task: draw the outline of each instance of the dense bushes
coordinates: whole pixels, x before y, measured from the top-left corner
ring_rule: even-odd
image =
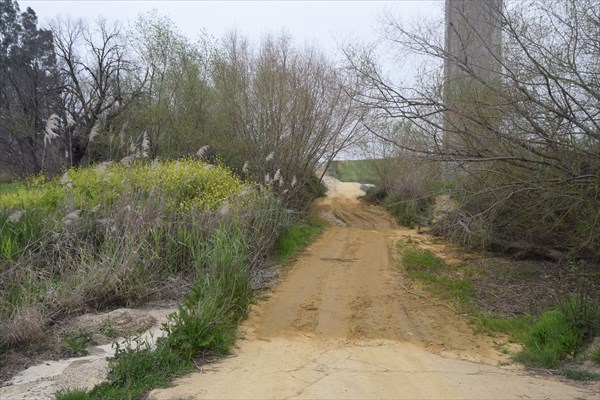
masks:
[[[182,291],[205,275],[209,268],[222,268],[229,260],[221,260],[230,245],[244,248],[244,255],[235,255],[243,265],[245,274],[257,268],[270,251],[287,219],[287,213],[270,191],[246,185],[225,168],[188,160],[163,163],[140,164],[130,167],[112,164],[68,171],[63,177],[46,183],[36,182],[14,194],[3,195],[0,211],[2,232],[2,243],[0,307],[0,345],[22,344],[43,338],[44,327],[66,315],[121,304],[132,303],[151,296],[167,295]],[[239,242],[222,244],[224,230],[230,229]]]
[[[600,330],[600,307],[589,299],[581,295],[570,297],[565,300],[554,310],[544,313],[526,332],[522,338],[525,348],[516,355],[516,359],[529,365],[540,367],[556,367],[560,361],[567,358],[573,360],[583,348]]]

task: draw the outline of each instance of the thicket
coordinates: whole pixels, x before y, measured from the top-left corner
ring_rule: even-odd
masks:
[[[127,167],[117,164],[102,164],[92,167],[69,170],[62,176],[47,182],[42,178],[34,179],[14,193],[2,195],[0,210],[2,253],[0,257],[0,347],[20,345],[44,340],[45,328],[66,316],[116,305],[133,304],[147,298],[179,293],[211,273],[211,268],[230,268],[224,264],[233,263],[246,277],[252,275],[270,253],[279,234],[289,221],[289,214],[271,191],[258,185],[245,184],[227,168],[190,160],[157,163],[141,163]],[[224,238],[229,228],[232,238]],[[221,282],[229,287],[232,282]]]
[[[574,256],[595,260],[600,259],[600,206],[598,192],[600,185],[599,120],[600,76],[598,72],[599,14],[591,11],[600,6],[597,0],[558,0],[550,2],[533,0],[525,2],[452,2],[456,19],[446,32],[441,31],[446,25],[440,21],[408,26],[389,14],[383,30],[393,46],[427,59],[421,79],[409,87],[397,85],[385,78],[371,52],[358,49],[347,49],[348,70],[360,77],[361,85],[352,96],[372,112],[365,122],[372,134],[396,150],[393,157],[417,157],[437,163],[447,190],[454,203],[453,210],[435,224],[436,230],[452,239],[483,248],[492,248],[515,253],[558,260]],[[451,51],[443,46],[444,33],[456,39],[462,50]],[[499,32],[500,43],[484,42],[491,29]],[[401,177],[412,176],[418,181],[420,172],[408,165]],[[478,6],[481,12],[475,16],[464,10]],[[417,193],[412,199],[422,199],[422,193]],[[385,189],[393,196],[393,189]]]
[[[360,120],[364,112],[347,94],[346,87],[356,85],[316,48],[296,45],[288,34],[267,35],[256,45],[234,31],[217,40],[203,33],[195,42],[182,35],[173,22],[155,12],[142,15],[128,26],[107,20],[89,21],[58,18],[48,28],[38,29],[35,13],[30,7],[23,14],[14,0],[2,0],[0,14],[7,24],[2,26],[2,65],[8,66],[0,71],[0,92],[5,98],[0,115],[0,164],[1,180],[22,178],[40,173],[54,175],[69,167],[85,166],[106,161],[129,163],[138,159],[174,159],[199,153],[205,161],[214,163],[219,159],[245,177],[269,186],[291,207],[303,210],[313,197],[322,192],[319,178],[314,175],[317,164],[327,164],[361,132]],[[36,47],[19,47],[34,34]],[[40,83],[32,79],[37,76],[49,76]],[[27,98],[16,98],[18,93],[27,93]],[[33,99],[40,104],[31,108]]]

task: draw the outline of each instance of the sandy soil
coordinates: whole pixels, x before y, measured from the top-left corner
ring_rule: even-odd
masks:
[[[54,393],[61,389],[76,388],[83,388],[90,389],[105,380],[108,372],[108,363],[107,358],[114,355],[113,339],[102,338],[98,335],[94,335],[97,341],[105,343],[88,348],[89,355],[58,360],[49,360],[25,369],[13,377],[4,387],[0,387],[0,400],[23,400],[54,399]],[[167,321],[167,315],[176,310],[171,305],[160,307],[149,307],[141,309],[120,309],[105,313],[87,314],[75,319],[70,325],[71,330],[83,329],[96,334],[98,327],[109,321],[117,333],[125,336],[130,334],[143,332],[141,337],[152,343],[164,333],[160,328],[162,323]],[[123,343],[124,338],[115,339]]]
[[[462,317],[448,308],[406,291],[396,267],[394,242],[404,236],[417,236],[416,232],[398,228],[388,214],[379,207],[367,205],[356,200],[360,192],[360,184],[340,183],[328,177],[329,196],[317,203],[315,211],[332,225],[290,268],[280,285],[270,294],[268,299],[254,306],[250,317],[241,328],[243,337],[232,357],[204,367],[202,371],[177,380],[174,388],[150,392],[149,399],[326,398],[494,399],[498,398],[599,399],[600,395],[594,388],[578,388],[558,381],[531,376],[517,366],[510,365],[506,357],[495,350],[492,338],[475,335]]]

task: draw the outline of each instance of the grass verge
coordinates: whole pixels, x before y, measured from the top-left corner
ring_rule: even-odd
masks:
[[[239,220],[223,221],[209,241],[196,244],[201,255],[196,259],[198,268],[202,270],[196,283],[176,312],[169,316],[169,321],[162,327],[167,336],[159,339],[155,346],[137,337],[132,338],[122,345],[117,346],[115,357],[110,360],[110,371],[107,381],[88,391],[78,389],[62,391],[56,394],[55,399],[139,399],[146,392],[154,388],[169,386],[172,378],[193,370],[195,357],[211,354],[226,354],[235,340],[237,323],[245,316],[252,297],[247,271],[247,263],[250,252],[249,244],[245,237],[243,227]]]
[[[515,360],[531,367],[553,368],[558,366],[565,360],[577,360],[585,346],[600,330],[600,308],[588,297],[582,294],[567,297],[554,308],[538,316],[518,316],[514,318],[505,318],[484,313],[477,306],[477,271],[473,271],[467,264],[451,266],[428,249],[424,249],[413,243],[399,243],[402,264],[409,276],[421,283],[424,288],[437,296],[454,302],[463,311],[470,315],[474,328],[481,333],[493,334],[502,333],[508,335],[511,341],[520,343],[524,348],[513,356]],[[586,376],[585,371],[562,374],[574,378]],[[593,360],[600,357],[599,349],[589,357]]]
[[[429,291],[440,297],[454,302],[463,308],[471,308],[475,295],[472,281],[461,276],[458,269],[447,265],[442,259],[438,257],[430,250],[421,248],[415,245],[410,245],[403,244],[401,259],[404,267],[409,276],[419,281]]]
[[[314,240],[325,228],[325,224],[319,221],[313,220],[300,220],[292,223],[277,240],[275,246],[275,257],[279,262],[284,264],[288,262],[294,254]]]

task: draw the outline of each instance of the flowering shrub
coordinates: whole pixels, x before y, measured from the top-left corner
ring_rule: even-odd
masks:
[[[192,208],[215,209],[229,196],[240,191],[242,187],[242,181],[224,166],[214,166],[203,162],[186,159],[182,160],[148,164],[140,163],[130,166],[124,166],[120,164],[101,164],[91,167],[68,170],[63,176],[47,182],[42,177],[30,179],[26,186],[15,192],[2,195],[0,199],[0,211],[9,214],[10,210],[51,209],[57,207],[58,203],[72,201],[72,207],[79,209],[91,209],[99,204],[108,205],[125,190],[148,195],[159,194],[167,196],[171,199],[170,207],[174,209],[188,210]]]
[[[227,168],[189,159],[184,160],[152,163],[138,163],[131,166],[105,163],[90,167],[69,170],[61,176],[48,181],[42,176],[29,179],[24,186],[13,192],[0,195],[0,258],[14,259],[30,243],[37,241],[46,232],[59,230],[60,226],[72,222],[82,211],[96,213],[101,210],[103,215],[109,215],[116,201],[127,196],[138,201],[152,197],[164,198],[164,206],[168,211],[188,212],[193,209],[200,211],[217,209],[226,198],[240,192],[244,183]],[[137,204],[130,204],[133,208]]]

